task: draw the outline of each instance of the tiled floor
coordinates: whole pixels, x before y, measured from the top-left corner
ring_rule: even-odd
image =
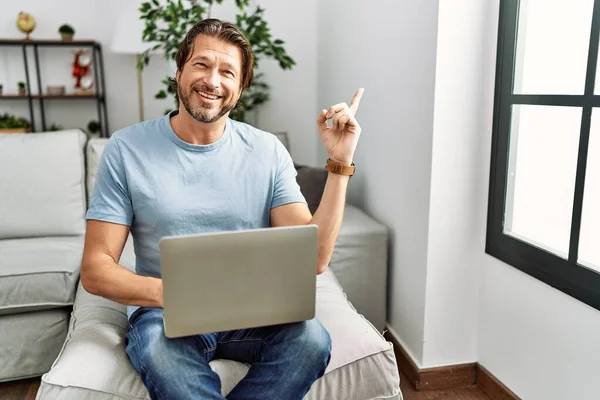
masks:
[[[475,386],[471,387],[450,390],[438,391],[434,391],[416,392],[405,377],[401,375],[401,387],[405,400],[491,400]],[[39,378],[31,379],[13,382],[0,383],[0,399],[5,400],[34,400],[40,383]]]

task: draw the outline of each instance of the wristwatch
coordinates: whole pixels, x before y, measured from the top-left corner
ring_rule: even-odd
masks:
[[[355,171],[355,166],[353,162],[350,166],[339,163],[328,158],[325,168],[328,171],[332,173],[349,176],[353,176]]]

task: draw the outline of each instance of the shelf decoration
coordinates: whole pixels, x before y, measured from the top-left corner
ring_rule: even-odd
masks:
[[[30,14],[26,12],[22,11],[18,14],[16,25],[20,31],[26,34],[25,40],[30,40],[30,33],[35,29],[36,25],[36,21],[34,17]]]
[[[80,50],[75,53],[75,57],[73,62],[72,75],[76,80],[75,86],[77,94],[89,94],[93,93],[92,89],[94,84],[91,67],[92,63],[92,56],[88,50]]]
[[[73,37],[75,33],[75,31],[73,27],[67,24],[62,24],[58,29],[59,34],[60,34],[63,41],[65,41],[69,42],[73,40]]]
[[[27,90],[25,82],[21,81],[19,81],[17,85],[18,87],[18,94],[21,96],[26,96],[27,94]]]
[[[31,125],[29,121],[24,118],[16,116],[11,114],[6,113],[0,116],[0,134],[13,133],[29,133]]]

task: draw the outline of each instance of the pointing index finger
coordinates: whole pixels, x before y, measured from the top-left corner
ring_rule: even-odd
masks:
[[[359,88],[356,92],[353,97],[349,106],[350,109],[353,115],[355,114],[358,108],[362,95],[364,91],[364,88]]]

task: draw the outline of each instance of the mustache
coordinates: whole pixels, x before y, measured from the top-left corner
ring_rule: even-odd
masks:
[[[215,90],[215,88],[212,88],[207,85],[203,84],[196,84],[191,87],[195,91],[200,91],[205,92],[212,95],[219,96],[223,96],[224,92],[220,90]]]

